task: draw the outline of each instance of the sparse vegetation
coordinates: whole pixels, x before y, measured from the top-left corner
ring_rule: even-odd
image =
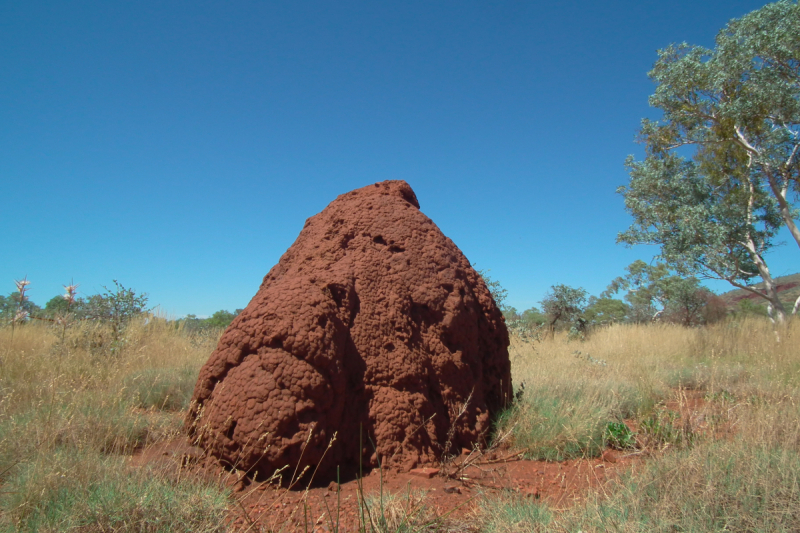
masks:
[[[11,344],[12,327],[0,328],[3,363],[0,367],[0,469],[3,489],[0,498],[0,531],[220,531],[225,531],[228,492],[216,483],[180,475],[176,469],[156,466],[134,467],[129,458],[179,433],[198,370],[212,349],[217,337],[190,336],[158,316],[143,315],[131,319],[120,332],[127,349],[121,353],[114,349],[114,324],[86,321],[50,325],[46,322],[30,323],[17,327]]]
[[[501,421],[501,428],[512,428],[515,445],[528,448],[529,455],[551,459],[595,455],[603,449],[603,442],[618,448],[629,448],[634,437],[636,453],[648,456],[644,467],[630,472],[602,492],[591,493],[585,504],[557,511],[540,502],[512,496],[486,502],[484,509],[487,531],[721,531],[796,531],[800,524],[800,414],[796,405],[800,388],[800,350],[794,340],[800,333],[800,321],[789,322],[777,340],[771,323],[763,317],[741,318],[703,328],[687,328],[672,324],[618,325],[600,330],[582,343],[567,342],[565,337],[542,341],[536,350],[517,340],[511,345],[514,383],[525,383],[525,396]],[[597,364],[582,356],[587,352],[606,365]],[[578,358],[573,347],[579,345],[583,351]],[[629,436],[623,427],[636,428]]]
[[[360,523],[364,531],[474,531],[476,520],[486,531],[663,530],[682,527],[698,531],[730,529],[791,531],[800,527],[800,456],[800,414],[796,406],[800,383],[799,321],[792,321],[775,331],[775,326],[759,314],[739,313],[729,320],[697,329],[670,323],[615,323],[594,329],[583,341],[571,340],[566,330],[547,338],[512,335],[512,372],[517,389],[516,402],[499,418],[498,431],[512,447],[533,458],[551,461],[595,457],[610,448],[647,457],[645,464],[597,493],[589,493],[584,504],[554,510],[545,503],[509,494],[485,497],[477,514],[442,517],[427,504],[425,494],[415,492],[367,497],[364,503],[374,516]],[[234,499],[218,482],[180,475],[179,471],[156,464],[134,466],[130,458],[179,434],[199,368],[213,349],[221,329],[186,331],[185,322],[172,322],[147,313],[130,319],[115,342],[114,325],[101,320],[68,320],[24,322],[0,329],[3,363],[0,369],[0,458],[3,492],[0,496],[0,531],[56,531],[72,528],[84,531],[222,531],[228,529]],[[69,285],[63,301],[74,299],[74,285]],[[58,316],[68,316],[69,305]]]

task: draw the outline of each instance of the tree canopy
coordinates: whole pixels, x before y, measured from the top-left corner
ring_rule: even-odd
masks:
[[[715,297],[709,290],[701,286],[699,280],[693,277],[683,277],[673,273],[665,263],[648,264],[640,259],[626,267],[626,275],[615,278],[601,295],[601,299],[609,297],[619,292],[624,292],[624,299],[629,303],[628,316],[632,322],[647,322],[660,318],[690,326],[701,324],[718,318],[719,311],[708,307]]]
[[[589,326],[599,326],[617,323],[621,323],[626,321],[631,310],[631,306],[620,300],[607,297],[599,297],[591,296],[588,305],[583,314]]]
[[[619,189],[635,222],[617,240],[631,245],[643,243],[660,245],[660,257],[679,273],[725,280],[767,300],[781,321],[786,314],[777,294],[765,257],[778,230],[785,225],[800,247],[796,205],[800,184],[800,6],[792,2],[777,2],[731,22],[718,34],[714,50],[687,44],[672,45],[658,52],[658,59],[649,75],[658,86],[649,103],[664,113],[660,121],[643,120],[639,138],[647,148],[644,161],[635,161],[631,156],[626,162],[631,178],[630,184]],[[749,281],[758,276],[764,281],[764,289],[753,288]]]
[[[555,331],[555,327],[559,323],[576,326],[581,330],[585,328],[585,322],[578,323],[579,318],[582,322],[584,320],[582,314],[586,305],[587,293],[583,288],[575,288],[561,284],[553,285],[541,302],[543,312],[547,317],[548,328],[551,334]]]

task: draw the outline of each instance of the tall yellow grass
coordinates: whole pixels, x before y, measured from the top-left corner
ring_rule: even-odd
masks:
[[[0,474],[3,489],[0,498],[0,530],[59,531],[77,527],[83,531],[122,530],[163,530],[153,525],[176,531],[215,531],[224,528],[224,512],[227,501],[224,491],[196,480],[180,480],[173,471],[131,470],[127,462],[133,451],[177,435],[199,370],[216,344],[219,332],[207,336],[187,335],[161,317],[148,316],[129,324],[121,338],[115,338],[109,326],[88,322],[75,324],[65,330],[36,322],[15,329],[0,328]]]
[[[512,374],[515,384],[546,384],[553,387],[568,385],[579,388],[587,387],[613,390],[616,383],[634,384],[662,392],[680,386],[703,389],[717,387],[736,390],[753,386],[760,391],[777,387],[800,385],[800,321],[795,320],[776,331],[771,323],[762,319],[754,318],[722,323],[703,328],[687,328],[671,324],[639,325],[615,325],[593,331],[586,341],[568,341],[564,335],[538,343],[525,343],[513,338],[511,348]]]
[[[562,337],[536,344],[512,342],[512,371],[517,388],[526,383],[522,399],[502,423],[513,429],[517,445],[528,447],[533,455],[555,458],[596,454],[604,445],[602,429],[609,419],[631,418],[633,427],[650,428],[657,446],[633,451],[648,456],[644,466],[629,473],[616,484],[588,496],[587,503],[562,511],[508,496],[490,501],[484,506],[484,530],[496,531],[800,531],[800,320],[775,330],[770,322],[755,318],[694,329],[671,325],[618,325],[594,331],[585,342],[570,342]],[[700,399],[692,408],[687,398]]]
[[[647,448],[629,451],[649,456],[643,466],[578,506],[566,511],[509,497],[486,501],[481,526],[485,531],[664,531],[687,530],[800,531],[800,473],[800,321],[795,320],[776,332],[769,322],[755,318],[694,329],[671,325],[618,325],[593,331],[585,341],[569,341],[563,336],[533,344],[514,339],[510,351],[514,384],[521,397],[499,422],[499,431],[511,431],[515,445],[528,449],[529,456],[550,459],[594,456],[605,447],[609,422],[628,421],[634,429],[651,427]],[[152,317],[129,325],[122,339],[115,340],[109,327],[85,322],[68,327],[62,343],[61,329],[31,323],[15,329],[0,329],[0,531],[134,531],[224,531],[229,496],[218,487],[153,468],[131,469],[128,459],[135,450],[178,435],[198,371],[216,345],[219,334],[189,335],[162,318]],[[703,409],[676,433],[669,414],[690,397],[703,399]]]

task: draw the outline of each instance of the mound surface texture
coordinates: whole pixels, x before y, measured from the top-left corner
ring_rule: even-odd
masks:
[[[489,427],[490,416],[501,408],[511,396],[509,341],[504,321],[483,280],[460,251],[419,208],[415,193],[404,181],[385,181],[341,195],[320,213],[308,220],[296,241],[268,273],[255,297],[227,330],[200,373],[186,425],[191,437],[222,462],[264,477],[289,464],[287,478],[296,467],[318,466],[317,479],[330,479],[339,464],[344,472],[379,464],[403,470],[438,459],[442,454],[480,443]]]

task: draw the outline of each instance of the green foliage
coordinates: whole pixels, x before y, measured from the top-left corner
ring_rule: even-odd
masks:
[[[631,178],[629,186],[620,188],[619,192],[625,197],[626,210],[634,217],[634,224],[625,232],[618,235],[618,241],[627,244],[655,244],[661,247],[660,256],[668,266],[685,275],[693,275],[726,280],[737,286],[744,284],[760,273],[757,262],[763,260],[763,255],[772,245],[772,240],[779,227],[779,222],[768,198],[756,192],[744,199],[736,188],[722,196],[723,188],[717,186],[709,178],[698,173],[695,165],[672,154],[666,154],[660,157],[650,156],[643,162],[628,161]]]
[[[745,298],[738,302],[737,307],[737,314],[744,316],[761,316],[766,317],[768,314],[765,306],[759,304],[749,299]]]
[[[112,280],[115,285],[113,290],[103,285],[105,292],[94,300],[99,308],[99,312],[114,323],[119,325],[120,327],[126,324],[133,318],[143,313],[146,309],[148,298],[146,294],[137,295],[133,289],[126,288],[120,284],[117,280]]]
[[[526,310],[520,315],[514,307],[505,307],[503,312],[508,330],[518,338],[525,342],[542,340],[543,326],[546,322],[546,316],[535,307]]]
[[[589,300],[589,304],[584,312],[584,316],[588,325],[593,326],[625,322],[631,307],[620,300],[606,297],[604,298],[599,298],[592,296]]]
[[[42,311],[42,314],[50,318],[66,313],[70,307],[74,312],[74,309],[62,295],[57,295],[50,299],[45,305]]]
[[[204,319],[198,318],[193,313],[178,321],[186,331],[195,332],[207,331],[227,328],[243,309],[237,309],[235,313],[231,313],[226,310],[221,310],[214,313],[211,317]]]
[[[133,289],[124,287],[116,280],[112,280],[115,286],[111,289],[103,285],[104,293],[77,298],[69,306],[69,310],[77,319],[103,321],[113,324],[119,332],[132,320],[147,311],[148,294],[139,294]],[[66,312],[68,308],[68,302],[62,294],[49,299],[42,314],[51,318]]]
[[[40,307],[26,297],[20,304],[20,291],[14,291],[6,297],[0,295],[0,323],[9,323],[13,318],[17,314],[18,310],[26,311],[29,316],[37,316],[41,309]]]
[[[536,307],[532,307],[526,310],[522,313],[521,318],[522,322],[531,326],[541,326],[547,322],[547,316]]]
[[[502,313],[507,323],[512,321],[519,320],[520,316],[516,308],[512,306],[505,306]]]
[[[587,292],[582,288],[573,288],[562,284],[551,286],[551,289],[540,303],[547,318],[547,324],[551,334],[559,324],[573,328],[582,335],[586,324],[585,320],[582,316],[586,302]]]
[[[225,310],[221,310],[214,313],[206,322],[210,327],[227,328],[234,319],[236,315]]]
[[[607,445],[613,448],[621,450],[635,448],[636,446],[636,440],[634,435],[626,424],[622,422],[609,422],[605,428],[604,439]]]
[[[477,270],[477,273],[481,276],[485,283],[496,304],[501,311],[505,309],[505,301],[508,294],[507,290],[502,287],[499,281],[492,279],[489,275],[490,269],[485,270]]]
[[[685,44],[673,45],[659,51],[659,58],[649,75],[658,86],[649,103],[664,113],[661,122],[643,120],[640,137],[646,146],[646,159],[637,163],[631,156],[626,162],[631,178],[629,186],[618,189],[635,223],[617,239],[627,244],[655,244],[661,247],[660,257],[679,272],[725,280],[738,287],[745,287],[753,277],[771,280],[764,255],[773,245],[773,237],[784,224],[800,246],[800,231],[796,229],[797,210],[790,195],[800,192],[800,78],[798,74],[800,9],[796,3],[780,2],[765,7],[727,25],[718,35],[715,50]],[[769,287],[759,292],[783,316],[783,306]],[[690,161],[675,152],[679,147],[694,147]]]
[[[690,326],[706,323],[710,316],[706,309],[713,296],[708,290],[700,286],[699,280],[693,277],[684,277],[672,274],[667,264],[661,263],[650,265],[638,259],[626,268],[627,274],[613,280],[601,297],[606,298],[620,291],[626,292],[624,298],[630,305],[627,311],[631,321],[639,323],[648,322],[657,318]]]

